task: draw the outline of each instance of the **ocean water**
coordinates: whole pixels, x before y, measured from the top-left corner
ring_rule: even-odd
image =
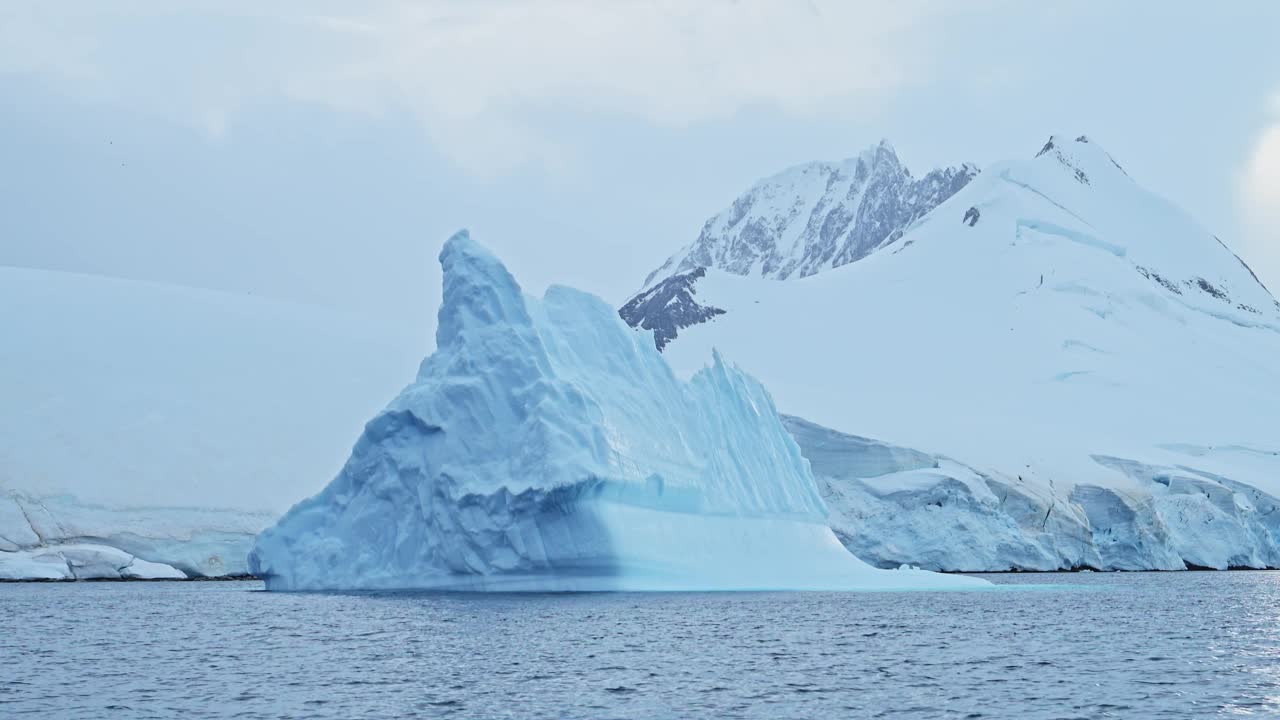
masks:
[[[387,718],[410,717],[511,718],[1107,718],[1202,718],[1220,715],[1280,716],[1280,572],[992,575],[997,591],[942,593],[577,594],[573,595],[272,594],[253,582],[0,584],[0,718]]]

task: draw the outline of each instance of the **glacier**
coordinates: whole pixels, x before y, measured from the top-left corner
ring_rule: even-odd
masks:
[[[322,492],[296,505],[257,538],[248,563],[271,591],[425,589],[476,591],[520,591],[981,588],[982,580],[907,569],[874,569],[849,553],[826,525],[827,509],[799,448],[783,427],[766,390],[717,354],[687,382],[678,380],[650,341],[630,331],[606,302],[572,288],[553,286],[539,299],[526,295],[503,265],[462,231],[446,242],[439,257],[443,272],[443,299],[438,316],[435,352],[423,361],[415,380],[367,424],[342,471]]]
[[[37,496],[10,490],[0,493],[0,580],[171,579],[232,577],[249,575],[246,557],[257,533],[271,522],[273,514],[240,510],[167,507],[120,507],[86,502],[72,495]]]
[[[77,579],[120,576],[122,569],[156,562],[193,578],[244,575],[253,538],[296,500],[324,486],[314,479],[334,473],[346,458],[344,446],[420,361],[431,338],[425,331],[415,335],[390,320],[253,295],[43,269],[0,267],[0,462],[0,578]],[[83,562],[76,558],[86,546],[114,556],[108,562]]]
[[[836,533],[856,555],[879,567],[909,564],[949,571],[1064,570],[1164,570],[1280,567],[1280,528],[1273,513],[1280,496],[1280,364],[1280,304],[1228,246],[1177,207],[1145,189],[1097,141],[1082,136],[1054,136],[1033,155],[989,167],[891,239],[854,263],[782,280],[722,264],[738,242],[727,236],[705,253],[714,263],[662,279],[650,278],[621,314],[646,337],[674,327],[662,353],[683,377],[695,371],[710,348],[719,348],[768,386],[817,479]],[[776,207],[809,207],[818,190],[797,187],[795,198],[774,198]]]

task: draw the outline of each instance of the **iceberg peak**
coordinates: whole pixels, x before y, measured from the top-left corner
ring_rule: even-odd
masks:
[[[500,260],[470,238],[469,232],[463,228],[446,241],[438,257],[443,270],[443,300],[439,311],[436,337],[437,347],[443,348],[453,345],[467,328],[510,325],[528,326],[530,322],[524,302],[522,289]]]

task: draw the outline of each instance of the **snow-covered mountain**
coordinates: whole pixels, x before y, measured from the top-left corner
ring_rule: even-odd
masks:
[[[0,267],[0,556],[0,577],[70,578],[166,575],[223,575],[246,573],[246,557],[254,535],[297,499],[317,490],[340,466],[363,419],[379,409],[417,363],[429,341],[383,320],[252,296],[46,270]]]
[[[838,534],[862,558],[886,566],[905,562],[946,569],[1280,567],[1280,393],[1280,305],[1239,258],[1178,208],[1145,190],[1103,149],[1084,136],[1052,139],[1025,159],[987,169],[897,236],[890,235],[861,260],[803,278],[804,271],[762,273],[763,262],[745,276],[740,265],[724,269],[719,255],[695,278],[706,256],[685,252],[666,264],[633,302],[661,294],[672,269],[678,270],[671,300],[623,316],[635,327],[680,329],[663,353],[681,373],[694,371],[712,346],[726,353],[769,387],[819,479]],[[755,245],[753,258],[794,257],[792,238],[776,236],[772,245]],[[771,196],[772,207],[808,206],[811,190],[803,187],[792,198]],[[702,318],[690,304],[719,311]],[[663,318],[668,305],[681,316]]]
[[[655,280],[696,268],[713,268],[739,275],[779,279],[806,276],[855,261],[900,237],[909,225],[968,184],[979,171],[971,165],[934,170],[915,180],[886,140],[855,157],[838,162],[813,162],[792,167],[757,183],[704,225],[698,239],[678,252],[646,278],[646,287]]]
[[[653,330],[659,350],[685,326],[700,323],[719,313],[717,308],[700,305],[693,299],[695,282],[705,268],[739,275],[775,279],[803,277],[854,262],[897,240],[916,221],[965,186],[979,173],[973,165],[937,169],[915,180],[886,140],[855,157],[839,162],[812,162],[790,168],[755,184],[721,212],[707,221],[697,239],[674,255],[646,278],[644,288],[621,309],[627,323]]]
[[[541,299],[526,296],[505,267],[462,232],[447,241],[440,255],[444,276],[435,352],[423,362],[416,379],[368,424],[341,473],[322,493],[300,503],[257,539],[249,565],[274,590],[425,588],[459,590],[833,589],[971,587],[985,582],[909,570],[874,570],[844,549],[826,525],[826,511],[807,463],[779,420],[767,391],[717,356],[687,383],[678,380],[647,338],[634,335],[603,300],[567,287],[551,287]]]

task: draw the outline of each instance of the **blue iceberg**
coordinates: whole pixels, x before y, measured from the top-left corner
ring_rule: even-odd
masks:
[[[629,329],[606,301],[573,289],[551,286],[541,299],[526,296],[504,266],[462,232],[449,239],[439,256],[445,277],[434,353],[422,363],[416,379],[367,425],[340,474],[319,494],[300,503],[257,538],[248,563],[270,590],[432,589],[474,591],[526,591],[951,588],[985,585],[985,581],[913,570],[876,570],[848,553],[826,524],[827,511],[805,458],[784,428],[768,393],[758,382],[713,354],[712,362],[685,383],[674,375],[647,335]]]

